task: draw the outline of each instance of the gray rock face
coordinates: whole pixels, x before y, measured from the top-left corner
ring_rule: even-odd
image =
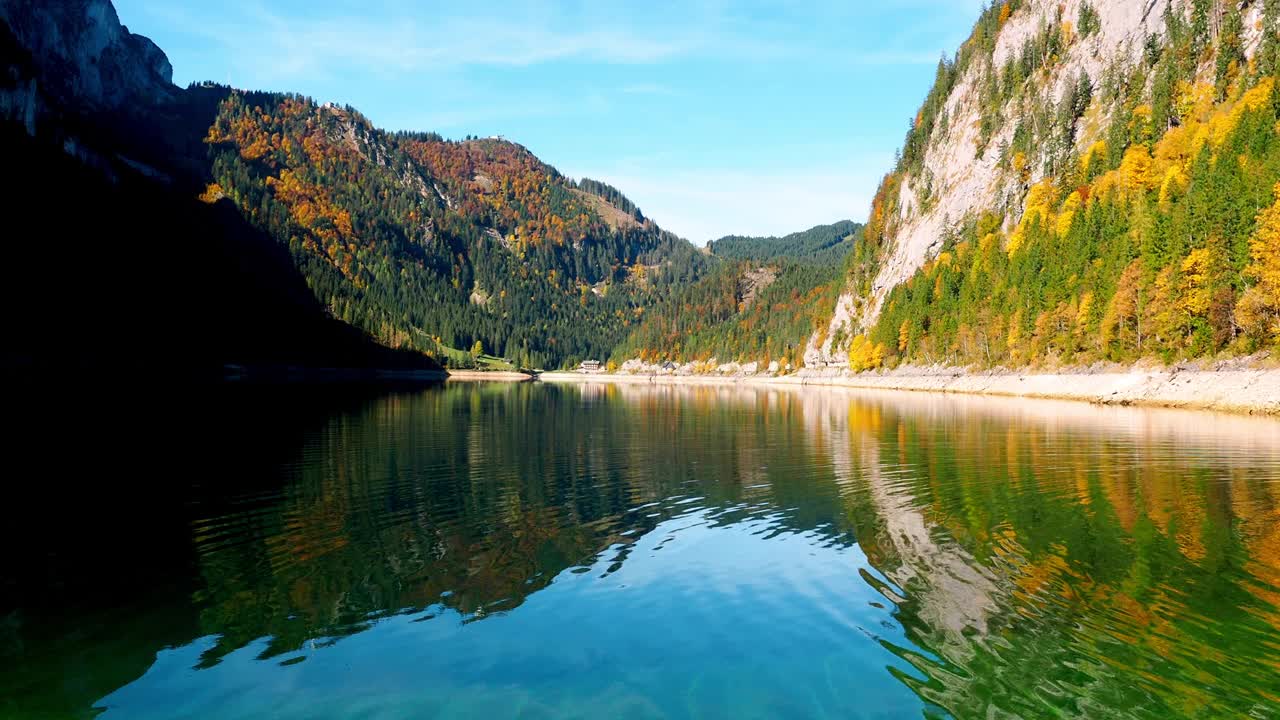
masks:
[[[36,120],[39,96],[35,79],[23,78],[12,83],[12,87],[0,87],[0,117],[16,121],[20,123],[29,135],[36,135]]]
[[[114,109],[124,106],[162,102],[174,96],[179,90],[172,83],[172,67],[164,53],[148,38],[131,33],[120,21],[110,0],[0,0],[0,18],[8,24],[19,44],[29,51],[39,72],[42,91],[79,106]]]

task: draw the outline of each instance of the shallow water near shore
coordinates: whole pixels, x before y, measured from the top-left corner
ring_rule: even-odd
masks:
[[[144,421],[115,422],[107,403],[71,424],[79,439],[51,448],[37,426],[17,438],[16,452],[46,473],[24,478],[18,521],[5,537],[11,570],[0,615],[0,716],[136,718],[561,718],[1280,717],[1280,421],[1238,416],[931,394],[800,388],[452,383],[419,390],[275,393],[252,388],[191,404],[174,397],[145,408]]]

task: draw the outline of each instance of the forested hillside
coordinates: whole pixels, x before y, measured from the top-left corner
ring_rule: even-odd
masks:
[[[364,329],[389,346],[410,348],[446,357],[450,348],[468,349],[477,345],[526,367],[554,366],[608,353],[647,306],[676,286],[696,280],[707,261],[687,243],[646,220],[624,195],[600,183],[570,181],[515,143],[497,139],[449,141],[432,134],[389,134],[375,128],[355,111],[288,95],[227,91],[207,136],[213,175],[205,199],[230,198],[253,223],[286,245],[318,298],[338,317]]]
[[[831,224],[818,226],[782,237],[761,237],[727,236],[710,242],[708,246],[711,253],[718,257],[731,260],[766,261],[784,257],[803,262],[809,262],[821,264],[842,263],[852,248],[856,238],[860,233],[862,225],[846,220]]]
[[[636,357],[647,362],[667,361],[688,362],[757,362],[765,366],[776,360],[780,366],[801,367],[805,342],[813,333],[823,331],[827,311],[838,296],[846,260],[862,227],[847,220],[782,237],[725,237],[708,244],[713,258],[719,263],[714,272],[697,284],[690,285],[645,314],[644,320],[611,355],[616,365]]]
[[[1139,4],[1112,0],[1067,3],[1012,0],[986,9],[961,51],[938,67],[936,83],[913,123],[897,166],[886,177],[874,202],[863,243],[829,333],[810,360],[849,361],[854,370],[903,361],[966,365],[1085,363],[1155,357],[1165,360],[1247,353],[1273,347],[1280,338],[1280,168],[1280,0],[1241,3],[1199,0]]]

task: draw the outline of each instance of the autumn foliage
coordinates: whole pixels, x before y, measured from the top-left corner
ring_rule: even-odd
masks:
[[[913,278],[892,289],[865,341],[854,338],[842,347],[865,364],[870,348],[885,347],[884,361],[989,365],[1056,364],[1157,357],[1167,360],[1252,351],[1280,344],[1280,101],[1275,64],[1218,63],[1215,76],[1201,60],[1240,52],[1231,36],[1231,17],[1222,18],[1218,37],[1211,23],[1199,29],[1171,16],[1169,36],[1136,67],[1109,69],[1106,78],[1077,80],[1055,104],[1037,108],[1034,89],[1051,76],[1020,75],[1016,61],[1006,68],[976,66],[978,79],[995,77],[991,108],[1021,98],[1024,115],[1001,157],[1011,183],[1026,183],[1012,206],[958,221],[943,239],[937,258],[921,267]],[[902,185],[917,185],[925,170],[905,155],[897,170],[886,178],[876,196],[867,228],[867,245],[891,248],[902,216],[898,204]],[[850,281],[863,291],[885,253],[882,249],[851,274]],[[1098,31],[1093,9],[1082,13],[1081,34]],[[995,5],[993,27],[1003,26],[1009,19],[1008,5]],[[1070,34],[1049,29],[1063,43],[1079,42]],[[1104,118],[1086,131],[1080,117]],[[1275,18],[1280,3],[1268,2],[1265,11]]]
[[[303,97],[228,91],[206,136],[214,176],[200,199],[210,202],[230,199],[249,221],[288,247],[312,290],[333,315],[364,329],[386,345],[416,349],[456,362],[475,361],[465,350],[478,343],[521,366],[572,364],[582,357],[605,357],[648,305],[667,295],[668,286],[696,280],[707,262],[691,246],[647,221],[618,191],[600,182],[574,183],[518,145],[499,139],[450,141],[428,133],[384,133],[350,108],[317,104]]]

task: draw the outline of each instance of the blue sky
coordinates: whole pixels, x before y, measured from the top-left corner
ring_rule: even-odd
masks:
[[[972,27],[982,0],[822,0],[800,3],[702,1],[666,2],[409,2],[405,0],[226,0],[218,3],[163,0],[115,0],[122,23],[156,41],[169,54],[177,84],[210,79],[245,88],[292,91],[356,107],[385,129],[433,130],[449,137],[501,135],[523,144],[566,175],[602,179],[619,187],[661,225],[699,243],[727,234],[781,234],[840,219],[864,219],[879,178],[885,173],[931,80],[939,54],[953,52]]]

